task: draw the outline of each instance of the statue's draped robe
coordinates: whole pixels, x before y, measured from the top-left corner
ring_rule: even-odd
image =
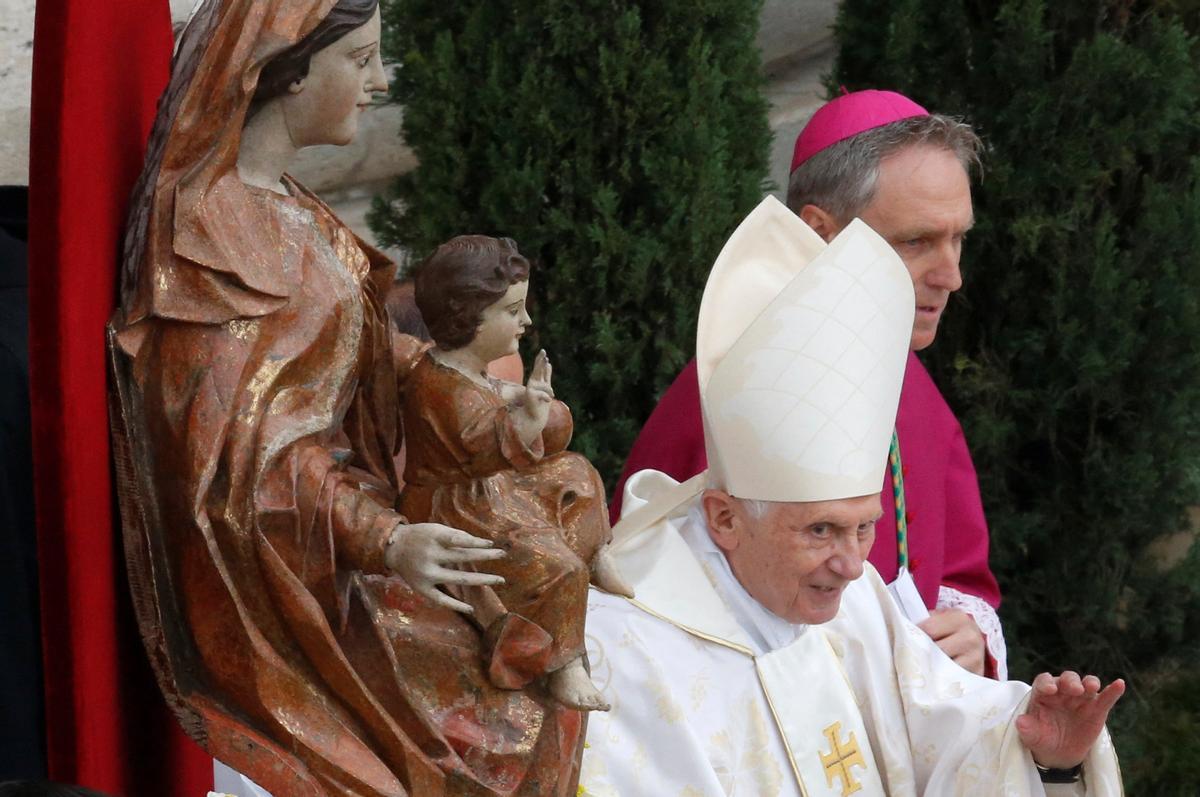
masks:
[[[706,531],[696,497],[640,532],[623,539],[619,527],[613,553],[637,595],[634,602],[593,590],[588,615],[588,647],[594,678],[612,704],[612,711],[594,715],[589,723],[581,783],[588,797],[642,794],[667,794],[699,797],[752,793],[756,797],[829,797],[845,793],[839,776],[827,782],[822,757],[835,753],[822,722],[808,728],[814,708],[828,692],[848,683],[866,735],[855,738],[864,763],[851,769],[864,784],[859,797],[1027,797],[1082,793],[1073,787],[1043,787],[1027,750],[1019,743],[1014,723],[1027,702],[1028,685],[980,678],[956,666],[924,633],[903,618],[873,567],[845,589],[839,614],[828,624],[794,627],[760,607],[737,583]],[[1085,762],[1086,795],[1114,797],[1123,793],[1111,742],[1104,732]],[[813,635],[823,635],[834,655],[826,668],[798,682],[775,664],[794,646],[814,642]],[[629,480],[624,516],[677,486],[660,472],[644,471]],[[868,768],[879,778],[880,787],[865,786]],[[852,751],[844,731],[838,735],[843,755]],[[798,771],[817,774],[800,783]]]
[[[403,511],[413,521],[436,521],[494,541],[507,555],[503,560],[488,563],[486,570],[504,576],[506,584],[490,589],[463,591],[467,600],[478,607],[476,617],[500,614],[488,635],[497,646],[491,657],[491,670],[497,685],[518,687],[581,656],[590,567],[597,550],[610,536],[604,489],[598,473],[583,456],[563,450],[571,437],[572,421],[564,403],[553,401],[546,429],[528,445],[521,440],[511,413],[517,410],[498,395],[498,382],[484,387],[426,353],[407,380],[404,403],[406,459]],[[505,648],[521,652],[510,660]],[[500,603],[487,606],[493,595]]]
[[[531,777],[521,793],[538,794],[546,779],[571,770],[572,747],[558,738],[556,723],[577,729],[579,720],[547,701],[489,687],[482,666],[480,639],[474,628],[455,613],[430,607],[396,578],[385,578],[384,550],[391,531],[403,518],[392,509],[396,496],[392,459],[397,441],[397,359],[403,368],[412,345],[394,347],[379,298],[393,275],[390,266],[370,263],[350,233],[312,199],[250,190],[237,223],[251,221],[279,250],[286,297],[279,310],[217,324],[146,320],[133,370],[144,408],[144,431],[153,442],[154,483],[185,618],[210,686],[296,753],[329,785],[367,794],[397,794],[399,783],[430,788],[449,772],[454,793],[506,793],[507,785]]]
[[[222,735],[198,739],[279,797],[296,792],[284,771],[299,766],[308,791],[377,797],[405,794],[533,795],[574,793],[582,718],[533,689],[522,692],[495,689],[484,671],[482,636],[462,615],[431,606],[385,570],[385,545],[399,522],[393,457],[400,442],[398,386],[420,350],[411,339],[393,338],[381,301],[394,273],[386,259],[360,242],[316,198],[285,177],[287,196],[241,183],[236,162],[242,128],[261,65],[306,35],[332,7],[330,0],[224,0],[203,5],[181,42],[130,218],[120,312],[113,319],[125,423],[134,447],[149,546],[161,552],[166,572],[155,573],[159,617],[177,609],[185,628],[167,635],[171,668],[156,660],[160,681],[181,712],[217,712]],[[152,647],[161,636],[142,613],[142,629]]]

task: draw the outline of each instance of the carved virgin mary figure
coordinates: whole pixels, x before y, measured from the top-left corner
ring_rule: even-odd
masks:
[[[584,718],[535,685],[520,691],[495,688],[484,670],[480,634],[437,585],[461,588],[500,583],[485,563],[501,554],[489,542],[435,523],[410,524],[397,511],[398,391],[420,348],[391,332],[381,300],[394,275],[391,263],[352,234],[321,202],[284,173],[294,153],[307,145],[348,143],[365,106],[386,84],[379,56],[380,21],[376,0],[208,0],[184,33],[134,203],[126,249],[121,308],[113,319],[114,425],[127,553],[139,621],[164,692],[187,729],[216,756],[280,797],[302,795],[574,795]]]

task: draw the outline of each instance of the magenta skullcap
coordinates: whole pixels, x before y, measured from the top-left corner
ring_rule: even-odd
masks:
[[[864,90],[841,95],[830,101],[817,110],[796,139],[791,171],[819,152],[841,141],[865,131],[905,119],[930,115],[927,110],[910,99],[896,92],[879,90]]]

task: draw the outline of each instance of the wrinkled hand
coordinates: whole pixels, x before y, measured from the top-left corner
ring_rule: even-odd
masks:
[[[1103,728],[1110,710],[1125,692],[1125,682],[1120,679],[1114,681],[1101,692],[1101,681],[1091,674],[1082,678],[1075,672],[1068,671],[1057,677],[1044,673],[1037,676],[1032,684],[1032,695],[1026,712],[1015,721],[1019,737],[1042,767],[1057,769],[1071,769],[1082,762]]]
[[[480,586],[504,584],[504,579],[500,576],[456,569],[455,564],[490,561],[506,556],[504,551],[492,547],[492,542],[438,523],[407,524],[397,525],[385,554],[386,564],[391,571],[402,578],[410,587],[433,604],[468,614],[473,611],[471,606],[444,593],[436,587],[445,584]]]
[[[963,668],[977,675],[983,675],[986,656],[986,638],[970,615],[960,610],[937,609],[933,611],[929,618],[918,624],[948,656]]]

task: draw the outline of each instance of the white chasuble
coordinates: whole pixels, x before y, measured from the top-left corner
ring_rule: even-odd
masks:
[[[740,588],[704,527],[694,499],[665,513],[655,525],[613,543],[618,564],[637,592],[633,601],[592,590],[587,621],[588,650],[595,680],[613,709],[590,714],[580,793],[591,797],[636,796],[849,797],[1035,797],[1074,794],[1113,797],[1123,794],[1114,751],[1104,732],[1084,763],[1085,786],[1042,786],[1030,754],[1018,740],[1014,720],[1024,711],[1029,687],[1019,682],[1001,683],[975,676],[951,662],[927,636],[902,616],[873,567],[845,590],[839,615],[830,623],[809,627],[792,625],[765,610]],[[646,471],[629,480],[625,516],[679,486],[662,473]]]

